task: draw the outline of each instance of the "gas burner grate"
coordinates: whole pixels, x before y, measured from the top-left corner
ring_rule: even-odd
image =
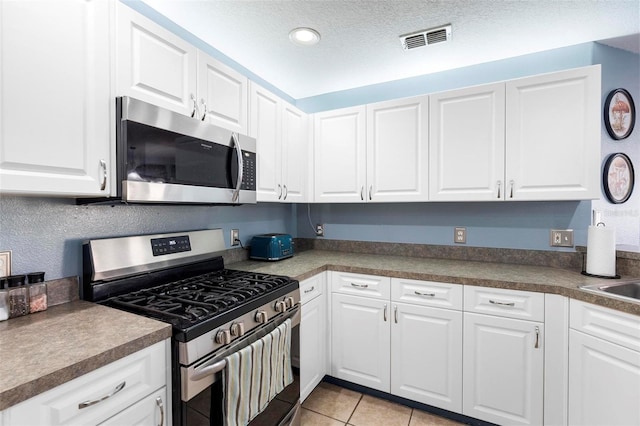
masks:
[[[107,304],[168,321],[178,328],[184,329],[207,320],[213,318],[271,292],[291,282],[288,277],[231,270],[225,269],[137,291],[109,299]]]

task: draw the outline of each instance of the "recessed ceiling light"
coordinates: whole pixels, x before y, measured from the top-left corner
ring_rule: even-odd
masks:
[[[299,45],[308,46],[314,45],[320,41],[320,34],[315,30],[310,28],[304,27],[299,27],[301,28],[296,28],[290,31],[289,36],[290,40],[294,43]]]

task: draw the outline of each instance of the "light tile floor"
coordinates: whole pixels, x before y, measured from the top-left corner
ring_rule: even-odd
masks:
[[[460,423],[419,410],[333,385],[323,381],[302,404],[302,426],[390,426],[460,426]]]

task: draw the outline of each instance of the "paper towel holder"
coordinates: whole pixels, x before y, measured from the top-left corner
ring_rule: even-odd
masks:
[[[619,279],[622,277],[621,276],[617,274],[613,276],[597,275],[586,272],[586,252],[584,252],[583,255],[582,269],[581,274],[587,276],[596,278],[611,279]]]

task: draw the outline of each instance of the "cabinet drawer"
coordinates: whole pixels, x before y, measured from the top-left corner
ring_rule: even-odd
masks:
[[[109,418],[130,406],[137,401],[166,385],[166,346],[169,341],[164,341],[130,355],[25,401],[9,409],[9,418],[5,426],[12,425],[62,425],[97,424]],[[101,401],[93,404],[89,403],[93,401]],[[80,408],[84,402],[86,407]]]
[[[301,303],[304,304],[318,296],[323,294],[326,280],[326,273],[322,273],[307,279],[300,282],[300,286],[299,291],[300,291]]]
[[[405,302],[419,305],[462,310],[463,302],[463,286],[455,284],[395,278],[391,278],[391,292],[392,300],[396,302]]]
[[[570,302],[570,327],[574,329],[596,337],[604,339],[610,342],[618,344],[633,350],[640,351],[640,317],[630,314],[572,299]]]
[[[362,296],[388,300],[390,299],[390,278],[387,277],[331,271],[331,286],[332,292]]]
[[[530,320],[544,322],[544,293],[484,287],[470,286],[464,286],[464,310],[468,312],[472,312],[495,315],[505,317]]]

